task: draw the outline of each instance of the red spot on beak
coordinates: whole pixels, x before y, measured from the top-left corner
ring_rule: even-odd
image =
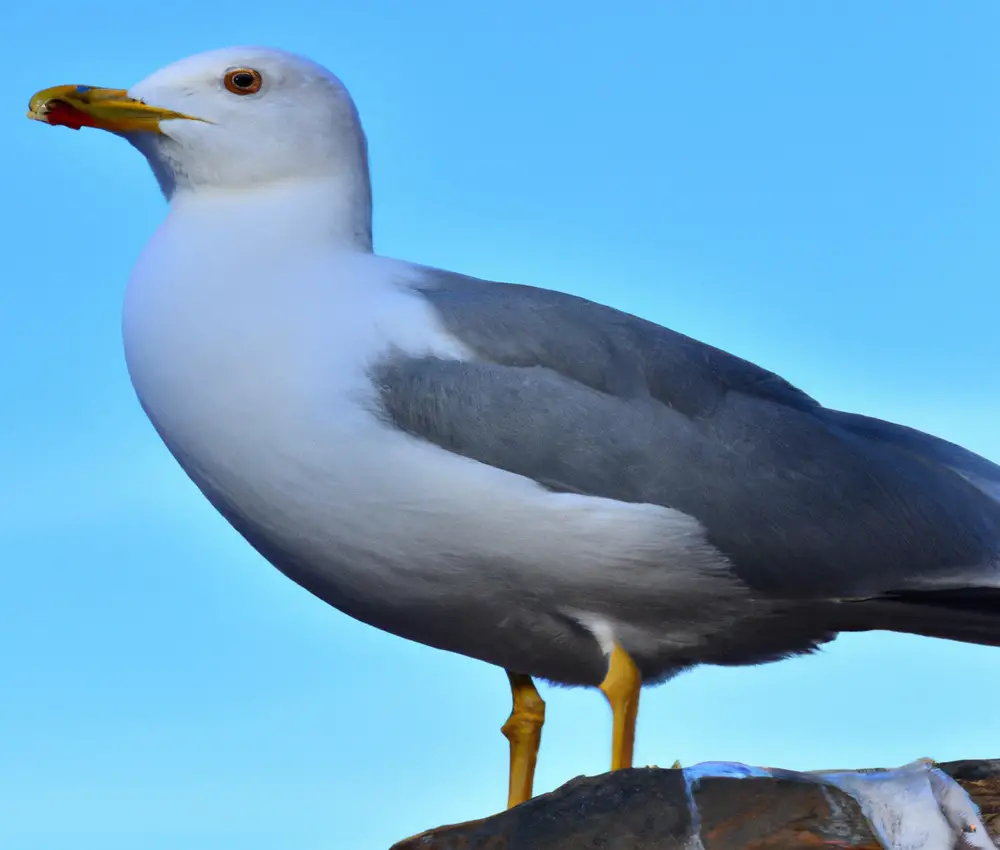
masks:
[[[74,130],[79,130],[82,126],[94,127],[98,126],[92,117],[68,103],[60,100],[49,101],[46,106],[45,119],[52,126],[64,126]]]

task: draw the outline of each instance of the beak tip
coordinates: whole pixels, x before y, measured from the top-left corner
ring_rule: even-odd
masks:
[[[26,113],[26,117],[31,120],[43,123],[50,124],[48,109],[43,105],[32,103]]]
[[[29,119],[36,120],[51,126],[63,126],[77,131],[84,126],[97,126],[93,118],[87,113],[61,97],[43,97],[51,90],[46,90],[32,98],[27,115]]]

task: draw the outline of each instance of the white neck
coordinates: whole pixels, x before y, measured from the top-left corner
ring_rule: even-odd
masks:
[[[246,190],[218,189],[201,186],[195,188],[177,187],[170,200],[172,213],[191,210],[243,225],[235,232],[242,232],[247,241],[325,242],[331,246],[367,253],[372,253],[371,202],[367,180],[349,183],[344,175],[320,181],[285,181],[269,185],[257,185]]]

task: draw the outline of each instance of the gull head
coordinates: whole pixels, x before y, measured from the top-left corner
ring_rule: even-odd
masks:
[[[364,195],[368,184],[366,142],[353,100],[337,77],[311,60],[280,50],[257,47],[235,47],[198,54],[163,68],[127,90],[80,85],[51,87],[38,92],[30,100],[28,117],[55,125],[99,128],[124,137],[147,158],[165,195],[170,199],[177,192],[233,192],[261,186],[299,182],[338,181]]]

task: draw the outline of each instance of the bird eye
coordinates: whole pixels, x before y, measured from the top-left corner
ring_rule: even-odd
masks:
[[[253,94],[260,90],[262,83],[262,78],[259,72],[251,68],[239,68],[228,71],[224,78],[224,85],[230,92],[240,95]]]

